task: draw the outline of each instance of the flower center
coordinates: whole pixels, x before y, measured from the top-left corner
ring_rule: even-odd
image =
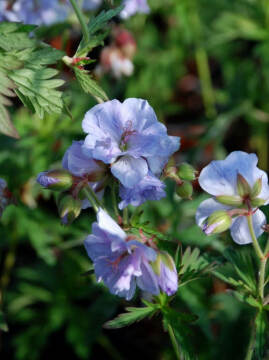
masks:
[[[126,125],[123,129],[123,132],[120,141],[120,148],[122,151],[126,151],[128,148],[128,142],[131,136],[135,134],[136,132],[136,130],[132,130],[132,121],[130,120],[128,121],[127,121]]]

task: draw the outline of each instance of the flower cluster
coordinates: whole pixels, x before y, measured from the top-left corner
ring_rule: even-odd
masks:
[[[260,236],[264,231],[262,227],[266,224],[265,214],[257,208],[269,203],[269,190],[267,174],[257,167],[258,157],[254,154],[250,154],[240,151],[233,151],[225,160],[217,161],[213,161],[207,166],[202,171],[199,178],[199,184],[204,190],[215,197],[206,200],[201,203],[197,211],[196,218],[197,223],[204,231],[208,235],[221,232],[230,228],[232,237],[235,242],[241,245],[251,243],[252,239],[248,227],[247,216],[252,216],[254,230],[256,237]]]
[[[85,247],[89,256],[93,262],[96,276],[98,281],[103,281],[112,293],[129,300],[133,297],[137,286],[142,290],[157,296],[161,290],[172,296],[176,291],[178,286],[177,272],[173,261],[167,252],[161,252],[145,243],[145,238],[141,238],[131,235],[127,235],[111,217],[103,210],[99,209],[97,216],[97,222],[92,225],[92,234],[87,237],[85,241]]]
[[[99,222],[93,224],[92,234],[86,238],[85,245],[89,256],[94,263],[95,271],[98,281],[103,280],[112,293],[130,299],[134,294],[136,286],[154,295],[158,295],[161,290],[171,295],[177,291],[177,274],[173,260],[168,253],[158,250],[152,239],[147,239],[143,234],[139,236],[127,235],[120,227],[105,211],[100,208],[100,200],[103,195],[104,189],[108,183],[120,182],[119,194],[122,200],[118,205],[121,210],[129,204],[137,206],[148,200],[158,200],[166,195],[164,190],[165,185],[159,178],[169,158],[179,147],[179,138],[167,135],[166,127],[158,121],[154,112],[146,100],[139,99],[127,99],[122,103],[117,100],[108,101],[95,106],[87,112],[82,122],[82,126],[87,135],[84,141],[74,141],[65,153],[62,162],[63,169],[41,172],[36,179],[43,187],[62,192],[58,198],[58,208],[63,224],[69,224],[79,215],[81,210],[91,206],[91,200],[95,210],[99,209],[97,217]]]
[[[148,200],[158,200],[165,197],[165,185],[159,178],[171,155],[179,149],[179,137],[168,136],[166,127],[158,121],[154,111],[147,101],[141,99],[129,98],[122,103],[117,100],[108,101],[95,106],[85,114],[82,124],[83,129],[87,134],[85,141],[74,141],[65,154],[62,162],[63,170],[53,170],[39,173],[37,180],[43,187],[65,192],[71,202],[71,197],[76,200],[76,208],[86,209],[90,204],[81,191],[85,186],[89,186],[100,199],[109,177],[113,177],[113,181],[119,181],[120,185],[119,194],[122,200],[118,205],[121,210],[129,204],[138,206]],[[66,210],[60,210],[61,218],[66,224]],[[61,198],[62,202],[69,204],[66,200]],[[72,199],[72,207],[75,204]],[[76,211],[77,217],[80,212]]]

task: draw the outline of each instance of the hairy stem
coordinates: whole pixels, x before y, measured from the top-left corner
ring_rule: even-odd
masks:
[[[86,42],[87,41],[88,43],[89,39],[89,34],[87,25],[83,14],[79,6],[78,5],[76,0],[70,0],[70,2],[73,8],[81,26],[83,35]]]

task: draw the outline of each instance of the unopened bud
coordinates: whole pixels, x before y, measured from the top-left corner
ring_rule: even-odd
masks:
[[[226,211],[222,210],[219,210],[214,212],[208,217],[204,226],[203,229],[206,235],[209,235],[223,232],[230,228],[230,227],[232,223],[232,219],[231,217]]]
[[[179,196],[184,199],[191,199],[193,191],[193,187],[191,183],[189,182],[183,182],[182,184],[177,187],[176,191]]]
[[[71,188],[71,187],[73,183],[72,175],[66,170],[62,169],[58,170],[54,170],[43,172],[40,173],[37,178],[37,182],[42,186],[49,189],[57,191],[65,191]]]
[[[243,204],[243,201],[241,197],[237,196],[233,196],[219,195],[221,196],[216,196],[216,200],[220,203],[226,205],[235,206],[239,206]]]
[[[195,180],[196,176],[196,171],[190,164],[186,163],[182,163],[179,167],[177,174],[182,180],[192,181]]]
[[[237,191],[239,195],[243,197],[250,194],[251,192],[251,188],[249,184],[245,178],[240,174],[238,172],[237,179]]]
[[[256,198],[250,201],[252,207],[259,207],[264,205],[265,204],[265,200],[260,198]]]
[[[82,203],[79,199],[75,199],[73,196],[69,195],[63,195],[58,201],[58,209],[62,224],[64,225],[68,225],[72,223],[79,215],[81,211],[81,207]]]
[[[261,178],[257,179],[257,180],[253,186],[251,190],[250,197],[253,199],[257,197],[260,193],[262,189],[262,178]]]
[[[156,275],[160,276],[161,270],[161,266],[162,264],[168,268],[169,270],[174,271],[175,267],[173,259],[166,251],[159,251],[158,250],[156,259],[155,261],[151,263],[152,268]]]

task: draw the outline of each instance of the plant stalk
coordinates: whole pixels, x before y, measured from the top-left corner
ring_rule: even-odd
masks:
[[[85,18],[79,6],[78,5],[76,0],[70,0],[70,2],[73,8],[81,26],[82,30],[83,36],[86,42],[90,41],[89,40],[89,35],[88,28],[86,23]]]
[[[100,206],[101,206],[100,202],[97,198],[93,190],[89,187],[84,187],[82,190],[82,192],[89,201],[91,204],[95,212],[96,213],[97,213]]]
[[[180,351],[178,343],[175,336],[174,331],[171,325],[169,323],[167,327],[168,329],[168,331],[173,348],[175,353],[176,357],[177,360],[181,360]]]
[[[250,339],[249,344],[246,355],[245,360],[252,360],[253,353],[254,353],[256,337],[256,316],[255,318],[252,326]]]

